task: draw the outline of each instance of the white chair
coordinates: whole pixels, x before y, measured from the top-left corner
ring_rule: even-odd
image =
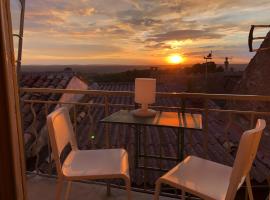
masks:
[[[249,130],[244,133],[241,138],[235,161],[233,167],[227,166],[203,159],[194,156],[190,156],[164,175],[158,179],[156,183],[155,200],[158,200],[161,187],[161,184],[166,184],[178,189],[182,190],[183,198],[185,200],[185,192],[195,195],[203,199],[210,200],[234,200],[237,191],[245,180],[248,188],[249,199],[253,200],[252,192],[249,174],[254,159],[256,155],[261,136],[266,124],[264,120],[258,120],[255,129]]]
[[[55,161],[58,175],[57,184],[56,198],[57,200],[61,199],[62,193],[63,182],[66,181],[68,182],[67,191],[66,189],[65,199],[68,199],[70,189],[72,181],[83,180],[110,179],[114,179],[118,178],[124,180],[126,185],[126,189],[128,193],[128,199],[131,199],[131,191],[129,172],[128,156],[127,152],[123,149],[113,149],[91,150],[79,150],[76,141],[68,111],[66,108],[60,108],[47,116],[47,122],[48,128],[52,149],[53,156]],[[69,142],[72,149],[71,151],[63,163],[61,165],[60,157],[61,153],[65,147]]]

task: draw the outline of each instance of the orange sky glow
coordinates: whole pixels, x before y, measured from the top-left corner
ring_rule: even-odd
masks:
[[[249,29],[251,24],[269,24],[269,18],[270,0],[264,0],[220,0],[216,1],[210,0],[200,1],[194,0],[77,0],[26,0],[25,28],[23,58],[23,64],[124,64],[141,65],[188,64],[201,63],[206,55],[212,50],[215,63],[223,63],[225,57],[233,57],[231,63],[247,63],[254,54],[248,52],[247,42]],[[16,2],[12,1],[14,31],[16,32]],[[179,55],[179,57],[170,58],[173,55]]]

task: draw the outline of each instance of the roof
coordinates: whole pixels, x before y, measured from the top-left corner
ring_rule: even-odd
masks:
[[[76,76],[71,70],[66,70],[62,72],[23,72],[21,78],[20,83],[20,87],[35,88],[53,88],[62,89],[66,88],[72,79],[72,78]],[[33,142],[34,138],[38,135],[40,131],[45,125],[45,119],[46,113],[45,106],[41,104],[33,104],[31,107],[31,104],[21,102],[21,113],[23,121],[23,128],[26,150],[28,151]],[[33,94],[27,93],[21,93],[20,96],[21,100],[32,100],[53,101],[57,101],[61,98],[62,94],[50,94],[52,93],[44,94],[37,93]],[[48,112],[50,112],[54,109],[56,105],[51,104],[48,108]],[[35,112],[36,116],[35,124],[33,122],[34,118],[33,111]]]

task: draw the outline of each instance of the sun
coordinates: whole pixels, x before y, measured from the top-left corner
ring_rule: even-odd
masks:
[[[183,56],[182,56],[178,54],[173,54],[175,55],[171,55],[167,57],[167,62],[171,64],[179,64],[183,62],[184,60]]]

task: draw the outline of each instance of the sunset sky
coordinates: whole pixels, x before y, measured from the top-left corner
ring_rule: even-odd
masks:
[[[225,56],[233,57],[232,63],[247,63],[254,54],[248,52],[247,40],[250,24],[269,24],[270,0],[206,0],[202,1],[198,0],[26,0],[25,31],[23,57],[23,64],[141,64],[166,64],[168,55],[179,54],[184,57],[184,63],[190,64],[204,61],[202,57],[212,50],[215,63],[223,63]]]

